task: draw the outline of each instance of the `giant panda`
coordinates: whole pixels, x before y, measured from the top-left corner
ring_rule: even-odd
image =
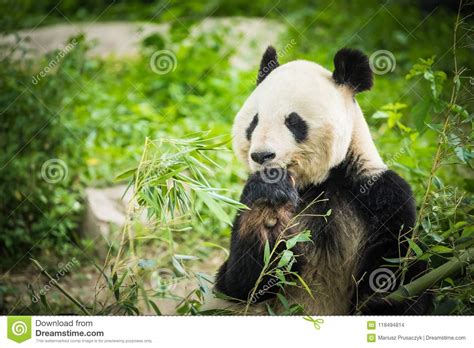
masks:
[[[236,154],[249,169],[250,173],[240,199],[249,209],[238,212],[232,229],[229,256],[217,272],[215,291],[235,300],[258,302],[271,300],[281,288],[272,284],[271,276],[266,276],[253,291],[263,266],[265,243],[272,247],[279,236],[309,230],[311,234],[311,243],[297,243],[297,259],[291,269],[303,278],[314,296],[300,287],[290,286],[284,288],[285,296],[290,302],[300,304],[306,314],[333,315],[360,314],[424,314],[429,311],[431,299],[428,294],[398,302],[386,300],[375,284],[383,285],[385,291],[394,291],[401,283],[400,270],[384,267],[387,263],[383,258],[398,258],[405,255],[407,250],[406,238],[415,223],[416,210],[412,191],[406,181],[387,167],[376,149],[363,114],[355,98],[356,94],[370,89],[374,83],[368,57],[358,50],[344,48],[335,53],[333,73],[313,62],[302,60],[293,61],[279,66],[277,51],[269,45],[262,58],[256,87],[235,117],[233,128],[233,147]],[[412,265],[403,277],[405,284],[426,271],[426,265],[420,262]],[[390,274],[384,284],[373,277],[384,271]],[[249,299],[250,292],[259,294],[258,299]]]

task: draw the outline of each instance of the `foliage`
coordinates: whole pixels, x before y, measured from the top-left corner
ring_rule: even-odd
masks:
[[[61,65],[53,73],[55,78],[44,78],[35,83],[33,79],[36,68],[42,68],[57,52],[53,52],[35,65],[29,60],[25,59],[24,66],[19,67],[17,62],[11,57],[15,54],[21,54],[21,49],[11,50],[9,46],[4,46],[0,69],[0,102],[2,109],[0,120],[0,158],[1,166],[0,195],[0,253],[5,261],[1,266],[8,266],[8,261],[18,262],[28,249],[33,253],[52,245],[64,245],[56,250],[61,253],[71,252],[70,239],[78,227],[82,196],[82,187],[80,175],[75,171],[81,160],[75,144],[76,133],[64,126],[63,97],[71,89],[67,76],[67,62]],[[44,167],[52,159],[64,160],[65,167],[56,169]],[[75,57],[69,57],[73,62]]]

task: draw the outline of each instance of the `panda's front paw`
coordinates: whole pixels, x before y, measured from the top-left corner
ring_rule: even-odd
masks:
[[[255,204],[268,204],[272,206],[280,206],[289,203],[296,207],[299,196],[295,186],[295,182],[291,173],[283,168],[272,167],[274,168],[265,168],[264,170],[253,173],[249,178],[244,188],[241,201],[248,206]]]

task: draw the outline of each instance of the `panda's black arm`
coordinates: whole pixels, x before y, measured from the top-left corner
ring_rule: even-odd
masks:
[[[298,199],[297,191],[293,186],[291,179],[286,172],[279,182],[266,182],[263,175],[257,173],[250,176],[244,188],[241,199],[250,209],[241,211],[237,216],[234,223],[231,238],[230,253],[228,258],[218,271],[216,282],[216,290],[230,297],[244,301],[259,302],[274,296],[276,292],[276,279],[269,276],[263,277],[259,282],[253,297],[249,298],[264,267],[264,247],[267,239],[271,249],[279,237],[288,230],[288,223]]]
[[[389,170],[381,175],[365,194],[357,196],[357,200],[364,206],[360,211],[365,211],[365,218],[368,228],[368,241],[365,246],[360,259],[363,260],[359,267],[357,276],[358,284],[356,293],[353,300],[354,310],[366,315],[382,315],[425,314],[429,309],[432,297],[426,293],[416,298],[401,302],[391,302],[384,299],[388,292],[396,290],[401,285],[401,270],[396,267],[385,267],[389,263],[382,258],[397,258],[406,256],[408,245],[406,238],[410,237],[411,230],[415,224],[416,214],[415,202],[409,185],[399,176],[394,172]],[[404,284],[420,276],[426,269],[426,263],[418,261],[410,266],[405,275]],[[388,279],[386,283],[382,281]]]
[[[250,212],[245,212],[238,216],[234,225],[234,229],[232,233],[230,251],[229,257],[221,267],[218,273],[216,281],[216,289],[226,295],[239,300],[258,302],[272,297],[276,293],[276,288],[271,288],[272,282],[270,277],[266,276],[261,279],[255,292],[254,298],[249,298],[264,267],[264,254],[263,250],[265,242],[261,240],[256,228],[250,231],[243,231],[240,226],[243,221],[252,219]],[[275,243],[269,239],[269,240],[270,245]],[[262,292],[265,286],[267,290]]]

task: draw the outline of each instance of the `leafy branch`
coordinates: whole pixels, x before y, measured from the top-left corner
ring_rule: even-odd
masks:
[[[265,241],[264,248],[264,265],[255,284],[248,297],[243,314],[247,314],[250,306],[255,298],[257,290],[265,277],[272,279],[278,279],[277,286],[283,289],[286,286],[297,286],[299,285],[290,279],[296,279],[313,300],[315,300],[310,288],[303,278],[296,272],[291,269],[297,260],[298,255],[293,252],[298,243],[305,243],[312,242],[311,232],[307,230],[297,233],[293,232],[298,225],[297,219],[302,216],[306,216],[305,213],[310,207],[319,202],[328,201],[321,198],[322,192],[300,212],[291,218],[287,225],[282,230],[278,236],[272,248],[271,248],[268,240]],[[277,293],[277,296],[286,309],[292,310],[283,295]],[[323,215],[318,216],[325,219],[331,215],[331,209]]]
[[[401,285],[398,289],[387,296],[385,298],[389,300],[402,301],[408,298],[416,296],[420,294],[430,287],[442,280],[458,272],[466,265],[470,265],[474,258],[474,248],[471,248],[461,253],[458,257],[454,257],[441,266],[420,277],[406,285]]]

